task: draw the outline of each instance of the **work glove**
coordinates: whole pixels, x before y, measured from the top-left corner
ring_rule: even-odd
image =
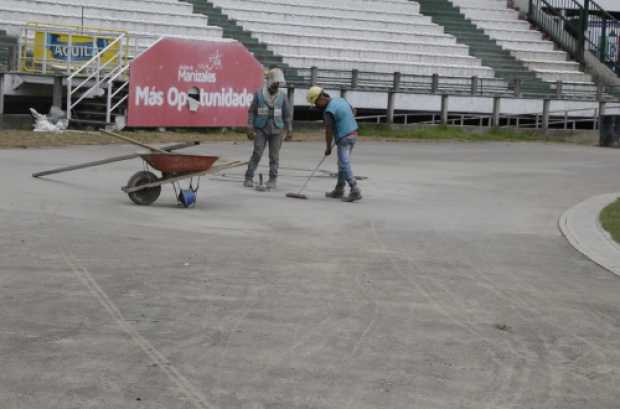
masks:
[[[256,133],[253,129],[248,129],[246,132],[246,133],[248,140],[253,141],[255,139]]]
[[[292,141],[293,137],[293,133],[291,132],[287,132],[286,137],[283,139],[288,142],[288,141]]]

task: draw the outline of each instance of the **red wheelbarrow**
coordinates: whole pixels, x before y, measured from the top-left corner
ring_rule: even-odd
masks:
[[[35,173],[31,176],[36,178],[66,172],[132,159],[138,157],[142,158],[145,164],[145,169],[134,174],[122,189],[135,204],[142,205],[150,205],[158,199],[161,193],[161,186],[165,184],[172,184],[178,201],[185,207],[193,206],[196,200],[200,177],[208,173],[216,173],[226,169],[245,165],[249,162],[233,161],[224,161],[215,156],[179,154],[171,151],[201,144],[198,142],[182,143],[160,148],[145,144],[128,137],[105,130],[101,130],[101,132],[130,143],[148,149],[151,153],[138,153],[125,155],[53,169]],[[189,180],[189,188],[183,188],[179,182]],[[150,170],[148,166],[162,173],[158,176]]]
[[[213,173],[230,168],[244,165],[246,163],[237,161],[223,163],[218,166],[212,166],[220,158],[216,156],[192,155],[169,153],[151,153],[139,155],[146,164],[161,172],[161,178],[147,169],[138,172],[133,175],[122,189],[135,204],[142,205],[150,205],[159,198],[161,191],[161,186],[165,184],[172,184],[178,202],[185,207],[192,207],[195,203],[199,187],[200,177],[208,173]],[[189,180],[189,186],[185,189],[179,183],[184,180]]]

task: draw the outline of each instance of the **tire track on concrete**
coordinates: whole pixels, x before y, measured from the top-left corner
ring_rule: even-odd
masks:
[[[607,353],[617,353],[617,351],[608,347],[600,345],[595,342],[576,334],[567,331],[553,322],[539,315],[537,315],[541,321],[553,329],[565,334],[568,336],[576,339],[582,343],[587,345],[601,357],[607,356]],[[539,311],[536,305],[526,302],[521,299],[508,295],[504,295],[504,298],[513,304],[517,305],[533,314],[538,314]],[[518,281],[517,284],[524,288],[526,288],[530,291],[536,291],[537,289],[533,287],[525,281]],[[612,330],[619,332],[617,328],[609,324],[603,318],[603,322],[606,324],[608,333]],[[590,311],[580,310],[601,320],[603,317]],[[479,273],[483,278],[486,275],[473,267],[473,263],[471,263],[473,269]],[[529,320],[529,318],[518,312],[521,317],[525,320]],[[492,284],[492,280],[487,278],[487,283]],[[503,294],[502,290],[497,290],[499,294]]]
[[[261,357],[262,363],[259,363],[259,369],[255,370],[253,376],[248,379],[247,383],[252,384],[264,376],[272,368],[281,365],[291,359],[291,355],[309,341],[312,337],[318,333],[328,332],[337,327],[333,319],[332,307],[329,300],[325,300],[325,308],[327,312],[319,321],[302,332],[295,329],[293,342],[290,346],[279,353],[271,359],[267,356]],[[275,271],[272,266],[271,270],[257,269],[261,274],[261,278],[273,288],[275,294],[282,295],[276,282],[266,275]],[[276,241],[269,242],[270,247],[270,251],[274,256],[283,244]]]
[[[536,305],[526,302],[499,289],[493,279],[475,266],[487,264],[482,260],[476,262],[471,252],[462,252],[458,257],[469,260],[468,266],[477,277],[489,287],[486,287],[502,301],[509,305],[517,306],[512,310],[525,322],[530,322],[532,318],[524,314],[524,311],[528,311],[533,315],[537,316],[541,323],[555,329],[560,328],[552,322],[543,318],[537,313],[539,312]],[[539,389],[544,390],[546,397],[545,403],[551,402],[555,402],[554,393],[564,376],[558,377],[557,371],[553,370],[549,357],[554,356],[559,359],[563,358],[553,351],[548,342],[543,336],[536,334],[535,337],[543,351],[532,351],[529,347],[522,348],[524,355],[535,353],[534,359],[527,359],[527,362],[531,362],[544,363],[546,368],[542,375],[548,387]],[[517,400],[522,400],[523,389],[520,394],[514,394],[511,403]],[[517,280],[511,274],[511,277],[515,284],[523,288],[524,282]],[[589,350],[602,357],[601,353],[595,348]],[[583,359],[586,354],[582,354],[577,360]],[[561,373],[567,373],[569,369],[564,369]],[[535,290],[530,285],[528,289]]]
[[[196,409],[217,409],[217,407],[208,401],[204,395],[198,390],[193,385],[164,355],[135,329],[133,325],[126,320],[122,313],[97,282],[89,271],[81,264],[76,256],[66,249],[66,243],[60,239],[55,243],[65,263],[72,271],[76,277],[99,303],[115,322],[118,326],[128,337],[157,367],[161,369],[171,382],[175,385],[182,396]],[[40,206],[42,218],[47,214],[47,220],[41,220],[41,224],[54,228],[58,219],[59,204],[52,212],[46,212],[46,205],[43,201]]]
[[[291,358],[290,355],[292,354],[305,344],[308,340],[316,334],[325,332],[335,328],[336,324],[333,320],[332,306],[329,300],[325,300],[325,307],[327,311],[325,315],[320,321],[313,325],[301,334],[295,338],[293,344],[289,347],[281,352],[278,356],[270,360],[271,364],[269,367],[267,364],[267,358],[263,358],[262,368],[257,370],[247,383],[251,383],[264,376],[267,371],[272,367],[282,364]]]
[[[203,394],[195,388],[189,380],[179,372],[177,368],[127,321],[120,310],[112,301],[105,292],[98,284],[92,275],[79,261],[72,253],[66,251],[62,244],[60,250],[66,263],[91,294],[109,314],[128,337],[150,358],[152,362],[158,366],[175,385],[194,408],[201,409],[213,409],[217,407],[209,402]]]
[[[263,369],[259,370],[248,382],[251,383],[260,378],[271,368],[283,364],[292,358],[291,355],[316,335],[320,335],[320,339],[327,339],[331,333],[339,327],[338,322],[333,320],[332,304],[326,299],[327,307],[327,315],[316,324],[295,339],[294,343],[280,354],[278,358],[270,361],[270,366],[268,367],[266,362],[262,365]],[[346,374],[351,365],[356,361],[356,357],[360,349],[369,336],[375,330],[379,315],[379,311],[376,299],[369,294],[371,290],[366,289],[361,282],[360,276],[364,273],[359,272],[359,269],[355,269],[353,273],[354,276],[353,281],[358,288],[358,292],[367,302],[373,308],[370,319],[363,326],[363,328],[353,343],[350,352],[342,361],[343,361],[337,368],[341,374]],[[307,404],[314,403],[315,399],[310,396],[306,402]],[[348,390],[346,396],[351,396],[351,402],[355,396]],[[345,273],[346,267],[341,267],[336,270]],[[335,388],[339,385],[334,381],[331,388]]]
[[[558,326],[551,321],[541,317],[540,319],[554,329],[578,340],[587,345],[598,353],[601,357],[605,357],[607,353],[617,354],[617,350],[601,345],[582,336],[574,333],[568,332],[563,328]],[[518,304],[523,308],[537,314],[538,310],[534,304],[528,303],[516,298],[512,297],[513,303]],[[526,281],[518,281],[517,283],[523,288],[527,289],[531,292],[538,290]],[[617,328],[611,326],[616,332],[620,332]],[[587,313],[591,313],[591,311],[584,311]],[[598,316],[599,320],[602,317]],[[605,320],[602,321],[607,324]]]
[[[240,327],[247,317],[252,310],[250,307],[250,299],[253,298],[249,295],[253,290],[256,292],[255,297],[256,299],[259,291],[258,289],[251,288],[246,291],[241,309],[241,312],[237,316],[227,336],[224,344],[222,353],[219,356],[214,363],[215,368],[219,368],[227,358],[230,342],[234,334]],[[216,388],[219,389],[222,377],[223,376],[216,376]],[[223,327],[218,327],[222,330],[223,330]]]
[[[351,369],[352,364],[356,361],[356,356],[359,349],[368,336],[375,330],[376,324],[380,315],[377,301],[377,297],[372,294],[375,290],[365,287],[360,280],[362,273],[359,269],[354,269],[354,279],[360,294],[372,307],[372,317],[354,344],[349,356],[342,365],[341,369],[344,374]],[[349,395],[350,397],[345,406],[345,409],[349,409],[358,395],[362,385],[355,385],[353,391],[349,391]]]
[[[465,325],[465,326],[471,333],[487,343],[495,356],[494,360],[499,368],[503,368],[505,372],[499,385],[493,388],[494,396],[492,399],[487,399],[485,407],[490,409],[498,406],[498,401],[507,395],[509,390],[516,379],[524,375],[518,371],[514,361],[509,366],[501,353],[503,348],[498,344],[498,340],[489,337],[480,332],[476,328],[476,324],[463,314],[463,309],[451,306],[442,301],[440,297],[437,297],[432,294],[444,293],[447,297],[445,298],[454,300],[458,299],[458,295],[452,291],[438,280],[429,277],[425,279],[436,289],[428,288],[423,284],[419,283],[443,308]],[[510,340],[504,338],[500,341],[509,353],[516,358],[527,360],[526,356],[522,351],[517,349]],[[413,265],[413,269],[420,272],[418,266],[408,255],[403,258],[409,265]]]
[[[465,257],[470,261],[468,266],[478,279],[485,283],[487,287],[498,299],[503,301],[510,305],[516,305],[526,310],[534,312],[530,307],[520,299],[514,297],[506,293],[498,288],[496,283],[486,274],[479,269],[470,254],[465,254],[461,253],[461,257]],[[547,341],[541,335],[535,334],[536,339],[544,351],[534,351],[537,363],[543,362],[546,368],[542,376],[545,378],[547,387],[538,389],[545,391],[546,397],[545,404],[552,400],[554,387],[553,372],[549,359],[550,351]],[[518,308],[512,309],[523,321],[528,322],[529,318]],[[515,401],[520,402],[525,388],[523,387],[520,394],[511,398],[511,403]],[[530,352],[530,348],[525,347],[525,353]]]
[[[532,318],[525,315],[522,311],[527,311],[536,316],[539,322],[556,332],[578,340],[580,344],[588,345],[589,351],[579,356],[572,364],[585,358],[590,353],[594,353],[597,358],[604,360],[609,356],[604,351],[618,353],[616,351],[600,345],[595,342],[591,342],[583,337],[567,331],[563,328],[539,314],[539,310],[535,304],[523,300],[506,293],[497,287],[494,281],[485,273],[475,266],[486,264],[482,260],[476,261],[474,254],[468,252],[465,256],[469,261],[469,265],[473,272],[489,286],[495,294],[509,304],[517,306],[514,310],[519,317],[526,322],[530,322]],[[563,356],[557,353],[541,335],[535,335],[544,350],[535,352],[537,358],[537,362],[544,362],[546,367],[546,377],[548,387],[544,389],[547,397],[546,404],[550,401],[554,404],[556,394],[554,393],[564,378],[564,374],[569,373],[569,367],[562,370],[554,370],[549,359],[550,356],[554,356],[559,360],[563,359]],[[617,333],[618,329],[608,323],[602,316],[591,311],[582,311],[591,317],[595,317],[603,321],[606,325],[606,333],[608,338],[611,338],[612,331]],[[537,290],[526,281],[517,280],[515,276],[509,275],[516,285],[530,291]]]
[[[373,222],[371,222],[371,229],[377,243],[381,246],[381,250],[392,266],[392,270],[406,283],[410,286],[416,289],[430,302],[435,306],[436,310],[457,325],[474,335],[488,342],[488,338],[476,330],[471,324],[456,316],[453,312],[449,311],[450,307],[445,305],[434,296],[429,289],[417,281],[411,280],[394,259],[395,257],[391,256],[385,243],[380,237]],[[420,273],[420,268],[414,263],[410,263],[413,264],[413,269],[418,273]],[[405,261],[409,264],[409,256],[405,256]],[[400,251],[397,255],[401,256]],[[392,254],[395,254],[392,249]]]
[[[359,269],[354,269],[354,281],[362,298],[366,300],[373,308],[371,317],[365,325],[357,338],[353,344],[350,353],[342,359],[342,361],[337,368],[340,373],[345,376],[350,369],[352,364],[356,361],[359,350],[369,336],[375,330],[379,317],[379,308],[375,298],[369,295],[370,290],[367,290],[360,281],[360,276],[364,273],[358,273]],[[346,409],[350,408],[358,393],[361,388],[361,385],[354,385],[353,390],[347,390],[346,396],[349,396],[349,399],[344,407]],[[325,328],[322,334],[326,334],[322,337],[326,339],[330,331],[337,328],[336,323]],[[338,384],[333,382],[330,390],[338,389]],[[315,399],[311,397],[307,403],[314,403]],[[338,271],[346,271],[346,268],[338,268]],[[321,406],[324,403],[318,402],[317,407]]]
[[[485,343],[493,353],[490,357],[495,364],[498,372],[505,372],[499,384],[500,389],[505,388],[507,383],[511,381],[514,375],[514,370],[508,367],[507,371],[501,356],[499,358],[494,340],[491,339],[478,331],[472,323],[465,319],[459,318],[459,313],[454,311],[452,307],[446,305],[440,300],[435,297],[432,292],[419,282],[411,280],[390,254],[386,245],[379,235],[374,221],[370,221],[371,232],[374,237],[376,242],[392,266],[392,270],[398,274],[404,282],[418,290],[435,308],[436,311],[443,315],[455,324],[479,339]],[[414,271],[420,273],[419,267],[413,262]],[[409,263],[410,255],[405,255],[405,261]],[[515,355],[520,356],[518,352],[511,348],[511,350]],[[398,252],[399,257],[401,252]]]
[[[527,357],[518,344],[517,345],[511,340],[506,338],[502,338],[491,343],[492,338],[480,335],[492,345],[492,348],[501,351],[503,345],[514,358],[513,362],[506,362],[503,356],[499,358],[502,362],[504,368],[509,368],[509,375],[506,380],[502,382],[498,388],[494,388],[495,397],[487,401],[485,408],[493,408],[498,407],[500,399],[508,395],[508,391],[513,389],[512,386],[518,379],[528,375],[523,373],[517,364],[519,359],[527,361]],[[431,282],[451,299],[456,299],[457,295],[445,286],[441,284],[436,280],[429,278]],[[457,311],[461,311],[457,308],[453,308],[453,313],[461,316],[463,321],[469,326],[473,328],[476,324],[472,322],[469,318],[464,317],[464,314],[458,314]],[[498,341],[502,343],[498,346]],[[496,350],[496,355],[499,353]]]
[[[371,332],[375,325],[379,316],[379,308],[377,302],[377,297],[373,297],[366,292],[364,287],[360,281],[360,272],[355,277],[356,284],[358,285],[360,292],[365,299],[372,305],[373,309],[372,318],[364,330],[359,337],[354,346],[351,352],[351,357],[354,357],[366,336]]]
[[[510,378],[501,385],[500,389],[495,391],[494,398],[487,401],[486,408],[494,408],[500,406],[500,400],[506,400],[506,396],[512,396],[511,402],[522,397],[525,390],[525,383],[523,379],[528,379],[532,371],[527,364],[530,360],[528,355],[529,351],[523,342],[518,342],[512,337],[503,337],[499,340],[506,346],[508,350],[515,358],[511,364],[512,372]],[[449,299],[457,300],[459,295],[453,292],[450,288],[432,277],[426,278],[436,287],[448,295]],[[441,270],[445,274],[449,276],[451,272],[441,263],[436,263],[434,267]],[[411,257],[401,252],[409,263],[416,263]],[[468,318],[463,319],[472,327],[476,325]],[[454,311],[463,311],[464,309],[455,308]],[[459,260],[463,254],[459,253]],[[427,249],[425,252],[431,253]],[[488,282],[492,286],[495,284]],[[470,278],[466,274],[465,277]]]

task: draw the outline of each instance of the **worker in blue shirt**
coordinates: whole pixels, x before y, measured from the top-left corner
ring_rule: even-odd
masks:
[[[355,119],[351,105],[345,99],[337,97],[332,98],[320,86],[313,86],[308,90],[307,100],[310,104],[322,110],[325,126],[326,156],[331,155],[333,139],[337,148],[338,164],[338,178],[336,186],[333,191],[326,193],[326,197],[341,199],[346,202],[353,202],[361,199],[362,195],[352,171],[350,157],[357,138],[358,125]],[[348,182],[350,190],[349,196],[344,195],[345,186]]]

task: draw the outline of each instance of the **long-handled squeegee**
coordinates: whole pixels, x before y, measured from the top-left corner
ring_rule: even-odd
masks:
[[[299,199],[308,199],[307,195],[306,195],[302,193],[311,179],[312,179],[327,157],[327,155],[325,155],[316,167],[312,172],[310,176],[308,177],[301,188],[300,188],[298,192],[294,193],[288,193],[287,192],[286,197]]]

